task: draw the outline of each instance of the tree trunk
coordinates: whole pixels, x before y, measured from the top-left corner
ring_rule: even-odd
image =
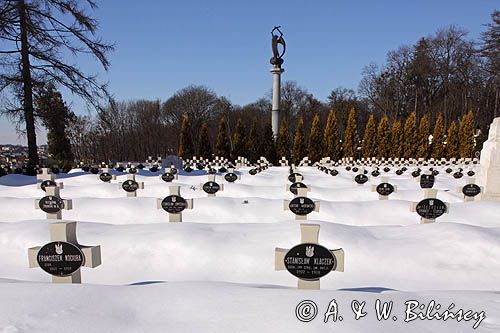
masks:
[[[32,80],[30,71],[29,48],[27,34],[27,26],[24,0],[18,0],[18,7],[20,22],[21,46],[21,60],[23,89],[23,100],[24,116],[26,124],[26,133],[28,144],[28,158],[29,160],[28,165],[32,167],[36,166],[39,162],[36,138],[35,124],[32,91]]]

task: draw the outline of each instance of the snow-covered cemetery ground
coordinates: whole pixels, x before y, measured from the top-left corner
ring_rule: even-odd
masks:
[[[216,181],[225,187],[212,198],[199,187],[209,179],[205,169],[187,173],[180,169],[178,178],[167,184],[159,177],[163,172],[138,171],[136,181],[144,183],[144,189],[137,189],[137,197],[128,197],[118,184],[126,180],[126,173],[111,171],[118,179],[103,183],[97,175],[74,168],[69,174],[59,174],[56,180],[65,186],[60,191],[62,199],[72,199],[72,210],[62,210],[62,221],[77,221],[77,235],[80,245],[101,245],[102,264],[94,268],[81,267],[82,284],[51,284],[51,276],[38,267],[29,269],[28,248],[50,243],[49,223],[43,211],[35,208],[35,201],[46,194],[37,188],[35,176],[9,175],[0,178],[0,332],[368,332],[500,332],[500,202],[479,200],[465,201],[459,189],[466,184],[469,170],[478,171],[478,165],[464,166],[463,178],[457,179],[444,166],[434,167],[439,171],[434,185],[438,198],[449,205],[449,211],[431,223],[421,224],[419,215],[409,209],[425,197],[419,183],[410,173],[417,167],[409,166],[405,173],[396,176],[396,166],[374,178],[368,171],[369,181],[360,186],[352,179],[357,173],[340,166],[336,177],[311,166],[297,168],[310,190],[306,196],[320,203],[319,211],[310,213],[305,221],[295,220],[295,215],[284,207],[284,201],[295,197],[287,188],[289,167],[271,167],[251,176],[247,166],[234,171],[242,177],[232,184],[225,181],[222,173],[216,174]],[[289,249],[301,243],[301,224],[316,224],[320,225],[319,244],[329,249],[343,248],[345,255],[344,272],[334,271],[321,278],[321,290],[298,289],[296,277],[284,270],[275,271],[275,248]],[[157,208],[157,199],[168,196],[170,185],[179,185],[181,197],[193,200],[193,208],[182,211],[183,223],[169,223],[168,212]],[[398,189],[385,200],[380,200],[372,185],[378,185],[384,175]],[[392,307],[385,318],[378,318],[384,305]]]

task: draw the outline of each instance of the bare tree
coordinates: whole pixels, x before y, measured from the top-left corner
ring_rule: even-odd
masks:
[[[96,76],[86,74],[63,58],[63,54],[68,52],[72,55],[85,54],[94,56],[106,71],[110,65],[106,55],[114,47],[95,36],[97,29],[97,21],[88,14],[86,10],[98,8],[93,0],[76,1],[72,0],[3,0],[0,4],[0,37],[2,48],[0,52],[0,65],[4,71],[0,76],[0,92],[2,96],[2,112],[14,119],[19,119],[25,122],[25,126],[29,153],[29,163],[32,167],[38,163],[33,102],[33,86],[48,81],[66,87],[73,93],[83,98],[85,102],[99,110],[103,99],[111,100],[106,85],[98,82]]]

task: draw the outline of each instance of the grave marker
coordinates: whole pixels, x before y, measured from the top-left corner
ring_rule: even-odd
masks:
[[[210,174],[208,177],[208,181],[203,184],[200,184],[200,188],[206,193],[208,194],[208,197],[215,197],[217,192],[222,191],[224,190],[224,186],[223,184],[219,184],[215,181],[216,179],[216,175],[214,175]]]
[[[470,178],[466,180],[466,184],[462,187],[461,187],[456,190],[464,195],[464,201],[470,201],[479,200],[480,196],[479,195],[484,192],[484,188],[475,184],[475,178]]]
[[[397,191],[397,187],[396,186],[389,183],[389,178],[387,177],[382,177],[381,179],[381,183],[377,185],[372,185],[372,192],[377,192],[379,195],[379,200],[387,200],[389,197],[389,195]]]
[[[40,209],[46,213],[46,219],[62,219],[62,210],[72,210],[72,199],[61,199],[60,194],[60,187],[46,187],[46,196],[40,199],[35,200],[35,209]]]
[[[436,198],[437,193],[437,189],[424,189],[424,199],[417,203],[415,202],[411,203],[410,211],[418,213],[421,217],[421,224],[434,223],[436,218],[440,217],[445,213],[449,213],[450,205]]]
[[[83,267],[95,268],[101,264],[101,251],[100,246],[83,246],[78,244],[76,236],[76,228],[77,222],[59,222],[49,224],[51,242],[42,246],[33,247],[28,249],[29,265],[30,268],[40,267],[46,272],[52,275],[52,283],[81,283],[81,273],[80,268]]]
[[[135,179],[135,174],[128,174],[127,176],[127,180],[124,182],[120,182],[118,186],[127,192],[127,197],[136,197],[137,195],[137,190],[140,189],[144,189],[144,183],[142,182],[137,182]]]
[[[307,220],[307,215],[314,211],[315,212],[319,212],[320,206],[320,201],[314,201],[306,197],[308,189],[306,188],[297,188],[297,193],[294,199],[290,200],[284,200],[284,207],[283,205],[284,210],[289,210],[295,214],[295,220]]]
[[[295,246],[291,249],[275,248],[275,270],[287,270],[293,275],[298,278],[298,289],[320,289],[320,279],[332,271],[344,272],[344,251],[342,248],[330,250],[318,244],[320,225],[316,224],[301,224],[301,243]]]
[[[169,222],[182,222],[182,212],[186,209],[193,209],[193,199],[184,199],[180,194],[180,186],[169,186],[170,195],[162,199],[157,199],[157,209],[163,209],[168,212],[169,216]]]

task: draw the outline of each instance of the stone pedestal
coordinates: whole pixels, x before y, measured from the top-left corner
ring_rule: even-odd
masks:
[[[485,188],[481,198],[483,200],[491,200],[500,201],[500,117],[495,118],[490,126],[488,140],[484,142],[482,152],[481,150],[480,165],[480,171],[477,179],[478,183]]]

